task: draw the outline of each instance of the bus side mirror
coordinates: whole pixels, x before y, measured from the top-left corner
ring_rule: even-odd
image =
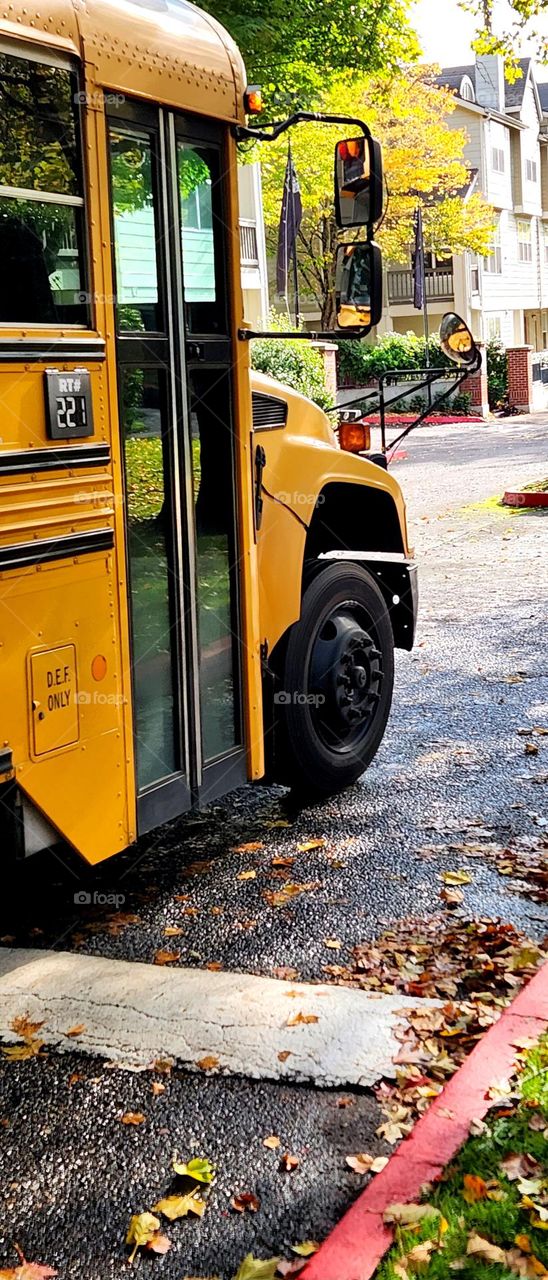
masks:
[[[380,249],[373,241],[338,246],[336,265],[336,285],[337,321],[338,326],[343,329],[366,330],[379,323],[382,313],[382,262]]]
[[[471,365],[477,363],[479,356],[479,352],[470,330],[461,317],[451,311],[443,316],[439,333],[441,347],[445,355],[454,362],[461,365]]]
[[[355,226],[367,226],[378,221],[382,215],[383,201],[383,171],[381,146],[376,140],[363,136],[338,141],[335,150],[335,209],[337,226],[342,229]]]

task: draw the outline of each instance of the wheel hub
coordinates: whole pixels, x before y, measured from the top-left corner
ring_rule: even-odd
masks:
[[[350,604],[338,607],[324,622],[313,646],[310,670],[310,686],[319,697],[317,703],[317,714],[326,729],[340,741],[362,733],[370,722],[380,698],[380,687],[383,675],[381,663],[382,656],[366,624]]]

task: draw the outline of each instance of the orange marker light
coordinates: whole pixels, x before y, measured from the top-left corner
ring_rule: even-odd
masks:
[[[371,434],[370,427],[360,422],[341,422],[339,425],[339,442],[341,449],[348,452],[357,453],[366,451],[370,448],[371,440]]]
[[[105,676],[107,671],[107,660],[103,655],[97,654],[93,659],[91,665],[91,673],[94,680],[98,682],[102,680]]]
[[[259,114],[263,109],[263,105],[262,91],[260,87],[256,85],[252,85],[247,88],[244,95],[244,107],[247,114]]]

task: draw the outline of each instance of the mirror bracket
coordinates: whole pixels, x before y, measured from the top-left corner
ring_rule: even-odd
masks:
[[[370,139],[372,135],[369,126],[360,118],[344,115],[320,113],[300,111],[282,121],[270,122],[260,128],[258,127],[237,125],[232,127],[232,132],[237,141],[253,139],[257,141],[274,141],[289,128],[299,123],[316,122],[328,124],[351,124],[361,129],[365,137]]]

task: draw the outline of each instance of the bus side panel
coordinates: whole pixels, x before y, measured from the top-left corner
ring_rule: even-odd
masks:
[[[118,619],[114,524],[115,502],[112,468],[109,456],[105,365],[90,363],[95,435],[73,443],[76,465],[55,467],[57,444],[47,437],[44,386],[45,365],[7,365],[0,372],[0,395],[4,408],[4,429],[0,452],[0,742],[12,752],[16,780],[25,794],[58,832],[92,863],[127,846],[132,837],[127,803],[123,722],[127,696],[124,689]],[[92,453],[90,466],[78,466],[78,449],[90,459],[89,446],[104,445],[100,462]],[[75,364],[59,363],[59,369],[70,373]],[[34,454],[37,470],[28,470]]]

